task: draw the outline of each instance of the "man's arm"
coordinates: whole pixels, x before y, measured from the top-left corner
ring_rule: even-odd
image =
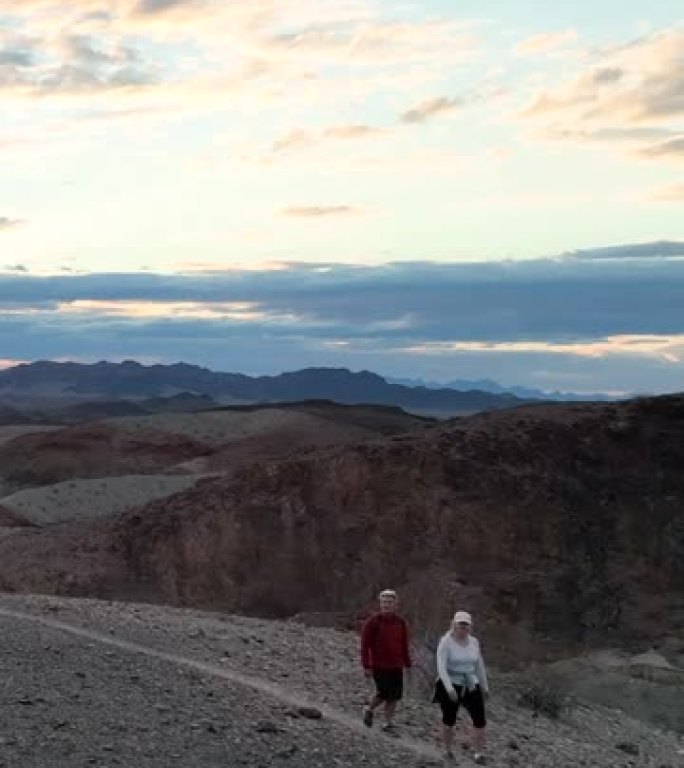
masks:
[[[375,622],[374,617],[370,617],[363,625],[361,635],[361,662],[364,669],[368,672],[372,667],[372,640],[374,632],[374,626]]]

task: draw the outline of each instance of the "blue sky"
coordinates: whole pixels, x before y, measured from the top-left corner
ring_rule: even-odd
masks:
[[[484,342],[512,343],[507,325],[487,328],[486,338],[461,338],[462,315],[445,305],[439,329],[386,306],[385,328],[402,320],[405,333],[392,358],[378,359],[357,341],[370,330],[346,320],[346,338],[327,338],[322,306],[310,318],[293,304],[301,333],[292,337],[286,362],[254,334],[274,311],[263,296],[238,323],[250,353],[240,344],[227,359],[213,352],[223,330],[236,345],[232,309],[220,317],[192,294],[193,279],[240,273],[260,282],[291,270],[298,279],[325,263],[365,268],[382,294],[393,263],[473,264],[554,261],[571,251],[684,239],[684,31],[679,3],[604,0],[600,3],[352,0],[254,0],[244,4],[202,0],[0,0],[0,271],[0,332],[23,322],[24,354],[0,347],[2,361],[51,356],[90,359],[99,340],[103,357],[155,356],[155,350],[140,350],[133,329],[154,318],[157,358],[192,358],[201,345],[173,346],[179,322],[210,335],[201,363],[256,372],[325,362],[452,378],[494,374],[514,384],[549,382],[549,386],[671,389],[677,382],[679,333],[669,314],[658,326],[658,305],[650,332],[670,340],[636,345],[630,337],[639,324],[620,314],[623,327],[567,328],[558,334],[560,307],[548,307],[547,338],[525,338],[524,306],[515,303],[516,348],[480,350]],[[11,277],[19,275],[44,287],[43,276],[108,275],[171,275],[188,285],[188,300],[171,308],[140,295],[143,310],[122,296],[105,308],[96,296],[75,310],[67,295],[51,308],[12,304]],[[611,263],[617,286],[629,268],[662,263],[658,279],[681,280],[670,256],[651,254]],[[37,341],[46,311],[57,326],[72,329],[56,346]],[[101,336],[92,342],[74,330],[76,319]],[[337,267],[332,272],[355,305],[353,290]],[[162,343],[164,320],[175,320],[168,343]],[[595,273],[582,272],[582,285],[592,287]],[[593,350],[589,358],[578,350],[580,342]],[[496,318],[496,305],[481,310]]]

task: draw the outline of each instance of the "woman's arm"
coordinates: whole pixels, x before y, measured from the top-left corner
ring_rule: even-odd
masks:
[[[489,691],[488,681],[486,671],[484,660],[480,648],[478,641],[477,649],[478,653],[476,667],[476,672],[481,688],[484,693],[488,693]]]
[[[436,657],[438,675],[448,693],[454,693],[454,688],[448,673],[447,671],[448,649],[448,636],[446,635],[442,637],[438,646]]]

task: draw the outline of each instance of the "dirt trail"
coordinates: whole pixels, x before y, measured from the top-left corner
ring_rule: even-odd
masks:
[[[403,736],[389,737],[380,732],[367,729],[360,721],[328,705],[321,704],[293,693],[278,685],[258,677],[244,674],[176,654],[170,653],[95,631],[86,629],[55,619],[0,607],[0,615],[20,621],[37,624],[116,649],[130,653],[156,659],[193,670],[209,676],[231,682],[250,689],[292,707],[313,707],[319,710],[327,720],[376,741],[391,743],[394,748],[403,748],[419,757],[431,760],[440,760],[442,756],[437,749],[424,742]]]

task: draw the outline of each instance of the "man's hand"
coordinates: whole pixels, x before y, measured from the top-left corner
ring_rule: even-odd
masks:
[[[459,699],[458,694],[456,690],[452,689],[447,692],[449,697],[452,702],[457,703]]]

